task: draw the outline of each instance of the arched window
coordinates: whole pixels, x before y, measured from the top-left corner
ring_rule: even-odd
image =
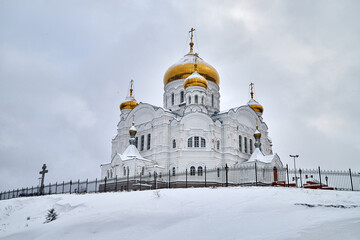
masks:
[[[200,137],[196,136],[194,138],[194,147],[199,147],[199,138]]]
[[[206,142],[204,138],[201,138],[201,147],[204,148],[206,147]]]
[[[217,150],[220,150],[220,141],[218,139],[217,144]]]
[[[123,171],[123,175],[126,176],[126,168],[124,166]]]
[[[199,148],[199,147],[204,148],[206,147],[206,142],[205,138],[199,137],[200,136],[196,136],[188,138],[188,147],[192,147]]]
[[[180,103],[184,102],[184,91],[181,91],[180,94]]]
[[[113,172],[111,168],[110,171],[110,178],[113,178]]]
[[[147,150],[151,149],[150,148],[151,142],[151,134],[148,134],[147,137]]]
[[[244,145],[245,153],[248,153],[247,144],[247,139],[248,138],[244,137]]]
[[[174,138],[172,142],[172,147],[175,148],[176,148],[176,140]]]
[[[212,107],[214,107],[214,93],[213,95],[212,93],[211,98]]]
[[[203,174],[203,169],[200,165],[198,168],[198,176],[202,176]]]
[[[195,176],[195,168],[196,167],[192,166],[190,168],[190,174],[191,176]]]
[[[138,147],[138,137],[135,137],[135,145],[137,149]]]
[[[174,101],[175,97],[174,93],[172,93],[171,98],[171,104],[174,105]]]
[[[176,170],[174,166],[172,169],[172,176],[175,176],[176,174]]]
[[[198,95],[195,95],[195,102],[197,105],[198,101]]]
[[[145,169],[145,167],[142,167],[141,174],[142,175],[144,175]]]
[[[220,168],[217,168],[217,177],[220,177]]]
[[[129,165],[127,168],[127,176],[129,176],[129,171],[130,173]]]
[[[192,147],[193,145],[193,143],[192,138],[189,138],[188,141],[188,147]]]
[[[144,149],[144,135],[142,135],[141,138],[141,143],[140,150],[143,151]]]
[[[242,152],[242,137],[243,136],[239,135],[239,151]]]
[[[254,153],[253,152],[253,143],[252,139],[249,139],[250,150],[250,154]]]
[[[188,99],[188,103],[191,104],[191,96],[189,96]]]

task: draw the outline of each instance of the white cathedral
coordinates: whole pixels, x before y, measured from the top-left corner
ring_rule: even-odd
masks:
[[[131,81],[129,94],[125,100],[120,106],[120,120],[117,126],[117,134],[112,141],[111,163],[101,164],[102,178],[110,178],[130,176],[149,175],[155,172],[158,174],[171,172],[174,177],[177,172],[187,171],[191,175],[201,174],[204,168],[211,169],[222,168],[226,165],[235,167],[244,164],[257,163],[261,165],[279,168],[283,166],[278,155],[272,153],[272,142],[268,134],[268,128],[262,117],[263,107],[253,97],[253,84],[251,84],[251,98],[247,104],[224,111],[220,111],[220,94],[219,89],[220,79],[216,69],[202,59],[198,54],[193,51],[193,28],[190,32],[190,52],[167,70],[164,76],[163,108],[146,103],[137,102],[133,95],[133,81]]]

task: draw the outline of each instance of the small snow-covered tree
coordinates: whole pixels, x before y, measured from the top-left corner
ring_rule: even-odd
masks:
[[[57,219],[58,214],[56,213],[54,208],[50,208],[52,209],[49,209],[47,214],[45,223],[48,223]]]

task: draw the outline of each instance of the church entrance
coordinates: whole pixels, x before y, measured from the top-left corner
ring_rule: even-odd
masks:
[[[277,182],[278,180],[277,168],[275,167],[273,168],[274,182]]]

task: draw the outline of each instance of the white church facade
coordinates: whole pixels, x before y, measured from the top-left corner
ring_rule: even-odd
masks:
[[[120,120],[117,126],[117,134],[112,140],[111,162],[101,165],[101,178],[112,178],[119,177],[158,174],[171,172],[174,177],[177,172],[187,171],[191,175],[202,174],[203,169],[213,169],[251,164],[255,162],[261,165],[282,168],[282,163],[278,155],[272,153],[272,142],[268,134],[268,128],[262,116],[263,108],[253,97],[253,84],[251,84],[251,98],[248,103],[225,111],[220,111],[220,78],[215,68],[203,60],[198,54],[193,52],[193,29],[191,30],[190,52],[168,69],[164,76],[164,83],[163,106],[161,107],[142,102],[138,103],[133,96],[133,82],[131,81],[129,95],[120,106]]]

